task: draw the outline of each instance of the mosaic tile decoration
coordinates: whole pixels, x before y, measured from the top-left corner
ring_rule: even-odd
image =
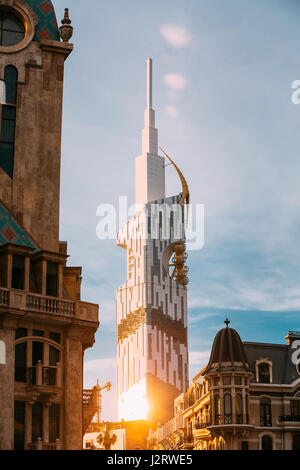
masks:
[[[34,40],[38,42],[45,39],[51,40],[55,40],[60,41],[60,39],[57,22],[55,11],[51,1],[49,0],[25,0],[28,5],[29,5],[39,18],[39,22],[36,26]]]
[[[34,248],[35,251],[39,251],[38,247],[33,241],[28,233],[20,225],[14,218],[2,203],[0,200],[0,246],[9,243]]]

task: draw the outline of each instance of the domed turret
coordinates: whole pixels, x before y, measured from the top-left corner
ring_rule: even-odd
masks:
[[[59,41],[60,39],[55,11],[52,2],[49,0],[26,0],[26,2],[36,15],[37,23],[35,27],[35,31],[34,40],[39,42],[44,39],[50,40],[54,40]]]
[[[223,369],[243,368],[249,370],[249,365],[241,339],[237,331],[229,327],[230,322],[227,318],[225,322],[226,327],[218,332],[215,338],[209,362],[205,373],[212,371]]]

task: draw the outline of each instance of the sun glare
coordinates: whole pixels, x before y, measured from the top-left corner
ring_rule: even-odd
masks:
[[[142,380],[139,384],[134,385],[126,392],[120,396],[119,401],[119,418],[120,420],[124,419],[125,421],[140,420],[147,420],[148,416],[149,408],[149,404],[146,395],[146,381]]]

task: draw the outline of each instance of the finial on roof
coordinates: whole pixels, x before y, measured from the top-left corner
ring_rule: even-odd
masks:
[[[64,17],[61,22],[63,24],[62,25],[59,29],[61,39],[62,37],[63,42],[69,42],[73,34],[73,28],[71,25],[71,21],[69,17],[69,10],[67,7],[65,10]]]
[[[225,323],[228,329],[230,322],[228,318],[227,317],[224,323]]]

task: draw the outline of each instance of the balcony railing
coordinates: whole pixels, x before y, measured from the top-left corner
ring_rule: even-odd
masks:
[[[61,386],[59,376],[60,368],[59,364],[57,367],[43,366],[40,361],[37,365],[29,368],[28,371],[28,384],[31,386],[40,386],[57,387]]]
[[[9,304],[9,291],[8,289],[0,288],[0,306],[8,306]]]
[[[204,422],[202,423],[196,423],[194,426],[195,429],[198,430],[205,429],[210,426],[211,426],[210,422]]]
[[[29,443],[27,446],[28,450],[36,451],[40,450],[47,451],[52,451],[61,450],[61,444],[59,439],[57,439],[55,443],[51,443],[45,442],[42,441],[39,437],[35,443]]]
[[[280,422],[300,422],[300,414],[299,416],[295,415],[282,415],[284,416],[280,416],[279,419]]]
[[[27,294],[26,304],[26,308],[36,312],[43,313],[47,313],[59,315],[70,316],[74,316],[74,310],[75,302],[71,301],[63,300],[51,297],[48,297],[35,294]]]
[[[219,415],[215,415],[214,424],[215,426],[220,425],[228,425],[235,424],[240,425],[245,424],[249,424],[249,417],[247,414],[244,419],[244,415],[240,414],[233,415],[231,414],[227,414],[223,415],[217,414]]]

